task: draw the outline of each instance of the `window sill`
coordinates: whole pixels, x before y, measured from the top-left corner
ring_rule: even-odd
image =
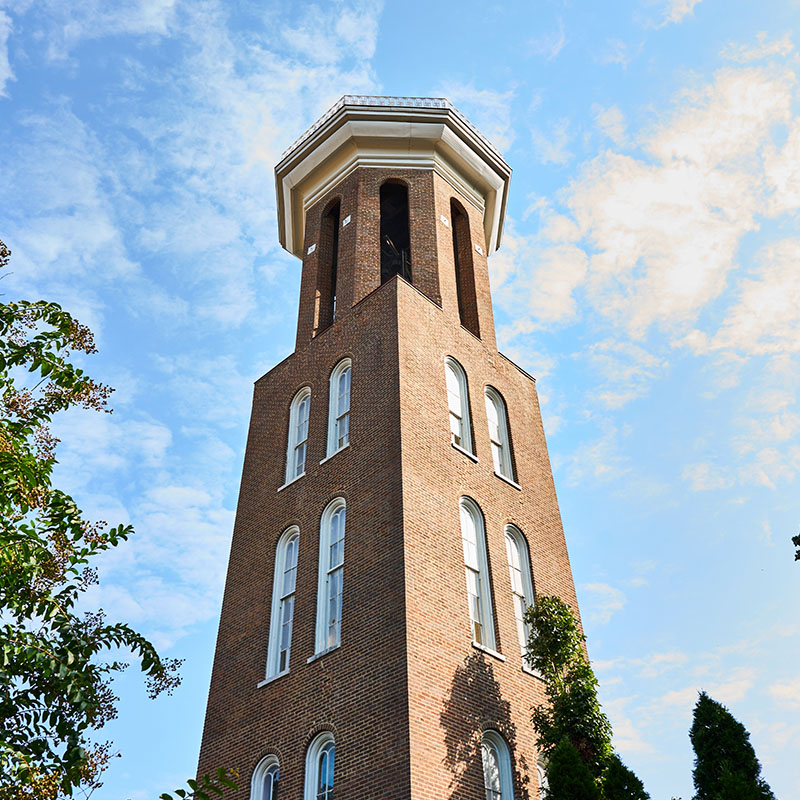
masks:
[[[324,458],[319,462],[321,465],[325,463],[331,459],[339,453],[351,447],[349,441],[348,443]]]
[[[289,669],[284,670],[284,671],[268,677],[261,681],[257,684],[257,688],[260,688],[269,684],[288,674],[289,673]]]
[[[544,681],[543,676],[539,672],[535,670],[523,663],[522,670],[525,673],[539,680]]]
[[[340,648],[340,643],[333,646],[314,654],[309,658],[308,658],[306,663],[310,664],[311,663],[321,658],[331,652]]]
[[[486,646],[473,641],[472,643],[472,647],[497,659],[503,662],[506,662],[506,657],[500,653]]]
[[[521,492],[522,488],[518,483],[496,471],[495,470],[495,475],[499,478],[513,487]]]
[[[278,488],[277,492],[280,492],[297,481],[304,477],[306,473],[304,472],[292,479],[286,482],[280,487]]]
[[[456,444],[451,441],[451,446],[456,450],[464,455],[474,462],[478,464],[478,458],[472,453]]]

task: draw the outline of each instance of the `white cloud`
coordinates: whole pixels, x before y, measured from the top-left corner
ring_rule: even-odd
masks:
[[[619,452],[619,445],[620,431],[615,427],[609,427],[604,434],[597,439],[586,441],[564,460],[564,466],[569,483],[573,485],[583,483],[604,483],[621,478],[630,472],[630,468],[625,460]]]
[[[607,38],[603,49],[598,58],[599,63],[604,64],[616,64],[625,68],[642,49],[641,42],[634,50],[625,42],[619,39]]]
[[[562,118],[549,124],[548,129],[544,131],[536,127],[531,127],[531,137],[537,159],[544,164],[551,163],[564,166],[573,158],[573,153],[568,149],[573,137],[570,131],[570,122],[568,118]]]
[[[707,462],[702,462],[687,465],[682,472],[682,479],[690,482],[692,491],[705,491],[723,489],[729,488],[734,483],[733,479],[726,477],[713,465]]]
[[[645,740],[642,732],[632,719],[625,707],[635,698],[622,697],[603,703],[603,709],[607,714],[612,725],[613,733],[613,740],[615,749],[624,754],[635,753],[655,753],[655,748]],[[609,682],[603,682],[607,686]]]
[[[673,23],[679,23],[688,15],[692,14],[695,7],[702,0],[663,0],[661,4],[663,8],[663,17],[661,26]]]
[[[792,708],[796,708],[800,709],[800,678],[795,678],[787,681],[774,683],[768,687],[769,694],[773,697],[776,702],[782,705],[786,705]]]
[[[581,587],[584,592],[589,594],[589,600],[583,602],[584,614],[588,608],[589,618],[597,624],[607,624],[615,613],[623,608],[626,602],[626,596],[622,591],[605,583],[588,583]]]
[[[10,64],[8,50],[8,40],[11,34],[13,27],[11,18],[4,11],[0,10],[0,97],[7,97],[6,84],[15,78]]]
[[[471,83],[467,84],[451,81],[441,85],[437,92],[448,99],[502,152],[507,151],[513,143],[515,136],[511,119],[511,105],[515,91],[511,88],[504,92],[488,89],[480,89]]]
[[[596,104],[593,107],[595,125],[601,133],[609,138],[618,146],[626,144],[626,125],[624,116],[617,104],[606,108]]]
[[[557,29],[550,33],[532,39],[529,45],[533,53],[544,58],[549,61],[555,59],[563,49],[567,41],[564,28],[563,19],[559,18]]]
[[[769,40],[765,32],[759,32],[756,36],[758,44],[754,46],[730,43],[722,50],[721,55],[725,58],[740,63],[747,63],[775,56],[780,57],[790,56],[794,49],[790,33],[786,33],[779,39]]]

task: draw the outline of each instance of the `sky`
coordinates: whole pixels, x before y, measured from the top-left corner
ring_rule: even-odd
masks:
[[[102,732],[120,750],[94,800],[153,798],[182,784],[196,766],[254,380],[293,350],[301,264],[278,245],[273,170],[283,150],[344,93],[446,97],[501,149],[513,170],[502,246],[489,260],[500,350],[535,375],[588,646],[619,752],[656,800],[692,797],[689,727],[698,690],[705,689],[745,724],[778,800],[800,798],[800,572],[790,540],[800,529],[800,8],[799,0],[624,0],[604,4],[583,0],[276,2],[201,0],[0,0],[0,236],[14,252],[4,296],[57,300],[96,332],[99,354],[83,360],[91,375],[115,387],[113,416],[71,411],[55,428],[61,439],[57,480],[93,518],[135,524],[136,536],[105,559],[90,602],[141,629],[169,656],[185,658],[183,683],[173,697],[149,701],[135,669],[118,680],[119,717]]]

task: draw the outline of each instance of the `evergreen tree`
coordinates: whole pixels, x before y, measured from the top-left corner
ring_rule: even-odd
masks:
[[[649,800],[650,796],[645,790],[643,784],[633,772],[625,766],[618,755],[614,754],[611,758],[602,776],[602,790],[604,800]]]
[[[548,787],[546,796],[548,800],[600,800],[601,796],[597,783],[576,749],[565,735],[552,752],[547,765],[547,777]]]
[[[695,789],[695,800],[776,800],[766,781],[761,776],[761,767],[749,739],[749,734],[743,725],[737,721],[726,707],[710,698],[705,692],[701,692],[694,711],[693,723],[690,730],[690,737],[695,753],[693,777]]]

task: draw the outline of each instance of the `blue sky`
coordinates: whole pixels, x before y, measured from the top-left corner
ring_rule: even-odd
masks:
[[[184,683],[174,697],[148,701],[133,671],[119,680],[120,717],[106,729],[121,751],[95,800],[153,797],[182,783],[195,768],[254,379],[292,350],[301,265],[277,244],[273,168],[284,148],[344,93],[446,96],[501,148],[514,170],[503,245],[490,261],[500,348],[536,377],[589,648],[620,752],[657,800],[691,796],[691,753],[687,732],[698,689],[728,704],[749,729],[769,782],[781,800],[798,796],[800,730],[800,564],[794,564],[790,537],[800,529],[800,63],[797,1],[659,0],[473,3],[388,2],[276,3],[198,1],[0,0],[0,235],[15,252],[5,295],[57,299],[96,331],[100,353],[88,362],[92,374],[116,387],[113,416],[76,413],[61,421],[60,480],[95,518],[134,523],[138,535],[106,560],[94,602],[145,631],[171,656],[185,657]]]

